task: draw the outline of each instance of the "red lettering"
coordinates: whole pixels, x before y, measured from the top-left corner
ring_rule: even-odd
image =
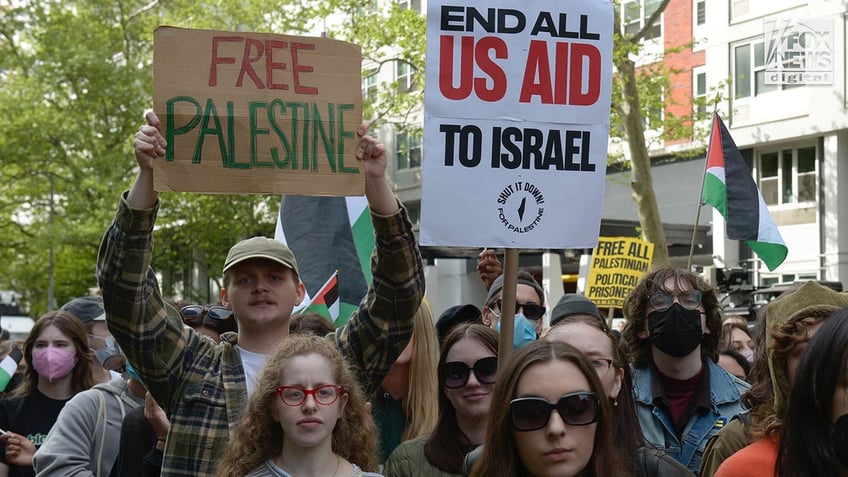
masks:
[[[571,45],[571,72],[569,84],[569,104],[584,106],[592,105],[599,99],[600,91],[601,69],[601,55],[599,50],[594,45],[577,43]],[[588,60],[588,70],[586,90],[584,94],[582,81],[584,68],[584,58]]]
[[[500,59],[504,59],[508,57],[508,48],[505,42],[501,39],[497,37],[485,37],[480,39],[475,47],[475,60],[480,69],[492,79],[492,87],[488,89],[486,78],[474,78],[474,89],[477,95],[481,100],[491,102],[500,100],[505,96],[507,85],[507,79],[504,71],[489,57],[489,51],[494,51],[494,57]]]
[[[301,65],[298,60],[298,50],[314,50],[316,45],[303,43],[292,43],[290,47],[291,48],[292,64],[292,68],[294,83],[294,91],[298,94],[318,95],[318,88],[313,86],[306,86],[301,84],[300,79],[300,73],[310,73],[314,71],[313,66]]]
[[[439,89],[444,97],[451,100],[461,100],[466,98],[470,95],[473,88],[473,71],[474,65],[473,60],[474,40],[472,36],[461,36],[460,53],[460,69],[459,86],[454,88],[454,37],[449,35],[442,35],[440,41]]]
[[[266,83],[269,89],[288,90],[289,86],[284,83],[275,83],[273,79],[273,74],[274,70],[286,70],[286,64],[282,62],[273,62],[273,53],[275,49],[282,49],[286,48],[287,44],[286,42],[277,40],[269,40],[265,42],[266,62]]]
[[[555,53],[553,66],[550,61],[547,43],[540,40],[533,40],[530,45],[519,101],[528,104],[535,95],[542,104],[550,104],[584,106],[592,105],[599,99],[600,93],[601,65],[601,54],[596,46],[588,44],[561,42],[555,43]]]
[[[235,64],[235,57],[219,57],[219,42],[240,42],[244,39],[242,37],[228,36],[214,36],[212,40],[212,61],[210,66],[209,81],[209,86],[212,87],[217,85],[217,65],[222,64]]]
[[[563,105],[567,104],[567,85],[569,76],[568,73],[569,43],[557,42],[555,49],[556,60],[554,78],[555,83],[554,88],[554,103]]]
[[[246,38],[245,43],[241,66],[238,78],[236,83],[236,87],[241,87],[243,84],[244,74],[246,73],[251,78],[258,89],[264,89],[264,85],[251,64],[261,59],[264,55],[264,48],[263,43],[259,40],[251,38]],[[256,52],[251,56],[251,50],[255,48]]]
[[[553,95],[551,90],[552,84],[547,45],[546,41],[536,40],[531,40],[528,52],[527,60],[519,101],[523,103],[529,103],[532,96],[540,96],[542,104],[549,104],[553,103]],[[538,75],[538,82],[536,79]]]

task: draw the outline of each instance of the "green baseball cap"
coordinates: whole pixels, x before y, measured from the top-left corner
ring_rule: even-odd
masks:
[[[298,275],[298,269],[296,260],[291,250],[281,242],[276,240],[265,237],[253,237],[239,242],[230,249],[226,258],[223,270],[225,272],[237,264],[247,260],[256,259],[264,259],[273,261],[281,264],[291,269]]]

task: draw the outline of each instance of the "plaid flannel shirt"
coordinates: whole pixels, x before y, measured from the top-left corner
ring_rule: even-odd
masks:
[[[150,267],[153,242],[152,233],[158,206],[147,210],[133,210],[128,207],[125,193],[122,197],[116,216],[103,238],[98,256],[97,273],[110,330],[154,397],[168,412],[171,424],[163,459],[162,475],[173,476],[213,475],[219,458],[248,401],[243,367],[236,347],[237,333],[225,333],[219,345],[183,325],[176,309],[164,303],[155,274]],[[414,315],[424,295],[424,278],[422,261],[406,210],[401,206],[400,211],[390,216],[371,215],[376,237],[375,253],[372,257],[373,283],[348,324],[332,335],[341,351],[360,371],[363,384],[369,394],[376,390],[411,336]]]

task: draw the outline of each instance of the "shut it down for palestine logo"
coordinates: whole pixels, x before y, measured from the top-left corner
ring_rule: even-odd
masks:
[[[528,182],[517,181],[505,187],[500,193],[496,202],[501,206],[497,208],[499,219],[503,226],[514,233],[525,233],[533,230],[541,221],[544,211],[544,197],[540,189],[533,184]]]

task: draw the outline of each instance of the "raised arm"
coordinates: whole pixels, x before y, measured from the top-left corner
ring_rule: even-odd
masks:
[[[408,342],[412,331],[413,317],[423,299],[425,290],[423,264],[408,215],[392,192],[385,175],[387,160],[385,146],[367,134],[368,126],[363,124],[358,130],[361,140],[356,158],[364,161],[366,177],[366,195],[369,203],[375,235],[375,251],[371,261],[373,281],[357,311],[351,318],[348,325],[338,330],[336,335],[339,348],[362,369],[366,387],[369,393],[375,390]]]

